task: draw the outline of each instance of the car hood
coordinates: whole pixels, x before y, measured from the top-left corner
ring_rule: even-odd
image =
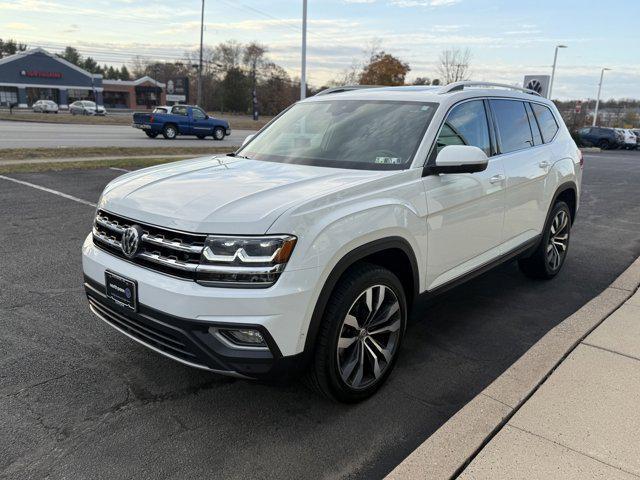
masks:
[[[100,199],[98,208],[145,223],[191,232],[229,234],[263,234],[283,212],[298,202],[331,193],[349,186],[369,181],[389,173],[377,171],[343,169],[280,163],[225,157],[206,157],[153,167],[124,175],[111,182],[105,189]]]

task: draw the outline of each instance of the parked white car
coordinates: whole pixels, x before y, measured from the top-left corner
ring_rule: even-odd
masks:
[[[33,112],[46,113],[58,113],[59,107],[57,103],[53,101],[49,100],[37,100],[32,106]]]
[[[622,148],[629,149],[636,149],[637,145],[637,139],[635,135],[631,129],[616,128],[614,129],[620,133],[623,140]]]
[[[408,87],[329,90],[292,106],[230,156],[209,156],[127,173],[108,184],[100,198],[93,227],[82,248],[85,287],[91,310],[109,325],[152,350],[190,366],[243,378],[269,380],[304,372],[310,384],[328,396],[348,403],[372,396],[390,374],[400,351],[411,305],[419,295],[434,295],[505,261],[515,259],[527,276],[549,279],[559,274],[568,252],[571,228],[578,209],[583,164],[581,155],[553,103],[532,92],[503,85],[462,82],[440,87]]]
[[[74,102],[69,105],[69,110],[72,115],[80,114],[85,115],[106,115],[107,113],[106,109],[100,105],[96,105],[96,103],[92,101],[84,100],[80,100]]]

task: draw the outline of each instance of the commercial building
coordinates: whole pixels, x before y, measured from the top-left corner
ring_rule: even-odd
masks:
[[[63,59],[40,48],[35,48],[0,59],[0,105],[12,104],[20,108],[28,108],[39,99],[46,99],[55,101],[61,109],[67,109],[69,104],[77,100],[91,100],[107,108],[118,109],[148,109],[166,102],[165,85],[147,76],[134,81],[107,80],[98,74],[93,74]]]

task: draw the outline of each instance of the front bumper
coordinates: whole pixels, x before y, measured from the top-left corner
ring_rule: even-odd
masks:
[[[297,374],[304,368],[303,353],[307,330],[314,303],[315,268],[283,273],[275,285],[265,289],[241,289],[206,287],[189,280],[181,279],[156,272],[116,257],[95,246],[89,234],[83,246],[83,268],[85,276],[85,288],[91,310],[100,318],[132,339],[165,356],[190,366],[239,377],[266,380],[284,379]],[[136,281],[138,288],[138,308],[136,312],[115,302],[105,295],[104,270],[110,270]],[[249,350],[230,347],[209,332],[209,327],[232,328],[253,328],[263,334],[269,350]]]

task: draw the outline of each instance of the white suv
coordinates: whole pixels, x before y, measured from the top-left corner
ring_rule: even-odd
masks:
[[[499,85],[464,82],[441,87],[349,88],[327,91],[291,106],[230,156],[200,158],[136,171],[115,179],[105,189],[99,201],[94,225],[82,248],[86,291],[92,312],[118,330],[159,353],[190,366],[244,378],[265,379],[288,377],[300,372],[322,392],[341,401],[354,402],[372,395],[389,375],[398,356],[411,304],[417,296],[435,294],[504,261],[517,258],[525,275],[548,279],[558,274],[566,257],[571,226],[578,208],[583,159],[553,103],[529,91]]]

